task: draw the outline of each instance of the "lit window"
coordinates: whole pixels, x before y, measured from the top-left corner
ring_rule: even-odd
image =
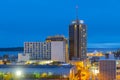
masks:
[[[78,25],[74,25],[74,29],[76,30],[77,26]]]
[[[82,30],[85,31],[85,29]]]
[[[82,36],[85,37],[85,35]]]

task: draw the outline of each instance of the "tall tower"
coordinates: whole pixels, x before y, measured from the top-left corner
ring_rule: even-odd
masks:
[[[77,9],[76,7],[77,11],[76,9],[77,18],[74,22],[73,20],[72,22],[69,26],[69,59],[72,60],[84,60],[86,57],[87,47],[86,49],[87,45],[87,39],[86,41],[87,37],[86,32],[86,26],[87,28],[86,23],[85,25],[83,20],[79,20],[78,17],[78,7],[77,5]]]

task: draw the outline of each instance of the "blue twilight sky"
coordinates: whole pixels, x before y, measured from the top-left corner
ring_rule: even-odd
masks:
[[[44,41],[44,39],[48,36],[59,34],[64,35],[68,38],[68,27],[71,22],[71,21],[76,19],[76,10],[75,8],[77,3],[79,6],[79,19],[80,19],[84,20],[88,27],[88,47],[114,47],[120,47],[120,0],[0,0],[0,47],[12,47],[23,46],[23,42],[28,41]]]

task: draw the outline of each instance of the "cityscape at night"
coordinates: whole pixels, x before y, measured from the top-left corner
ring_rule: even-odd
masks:
[[[93,0],[37,0],[1,0],[0,3],[0,61],[0,80],[120,80],[120,36],[119,38],[120,32],[120,25],[119,21],[120,17],[120,9],[119,0],[99,0],[101,1]]]

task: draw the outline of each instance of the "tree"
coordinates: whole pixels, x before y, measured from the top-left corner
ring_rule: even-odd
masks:
[[[3,63],[6,64],[7,64],[7,63],[9,59],[9,55],[8,54],[4,54],[3,57]]]
[[[120,50],[115,51],[117,52],[113,52],[113,53],[115,57],[115,58],[119,58],[120,60]]]

